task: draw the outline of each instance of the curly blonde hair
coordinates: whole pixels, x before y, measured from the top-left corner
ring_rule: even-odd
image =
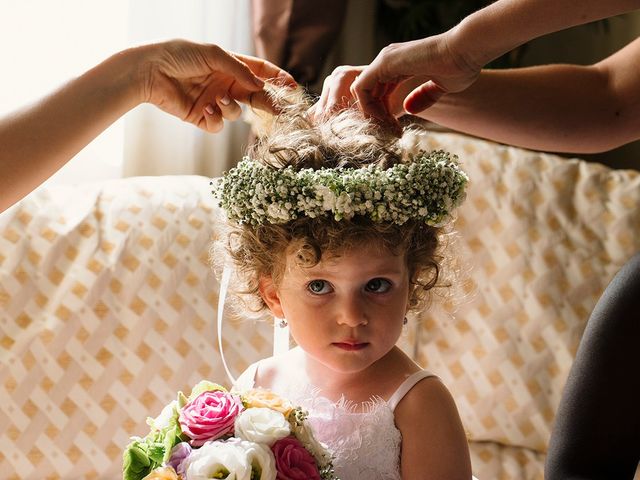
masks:
[[[269,275],[278,286],[285,269],[287,258],[293,258],[300,267],[313,267],[323,259],[339,257],[363,244],[374,245],[382,252],[395,255],[404,255],[410,278],[409,308],[413,311],[423,306],[427,293],[438,281],[440,270],[439,240],[440,228],[429,226],[418,220],[410,220],[401,225],[385,222],[376,222],[366,217],[356,216],[351,219],[337,221],[331,217],[299,218],[282,225],[267,224],[255,225],[226,223],[212,249],[212,260],[219,268],[229,259],[236,270],[231,291],[249,311],[259,315],[266,313],[267,307],[259,292],[260,278]],[[310,118],[311,99],[300,90],[274,88],[273,97],[279,111],[277,115],[262,117],[258,129],[258,139],[246,154],[254,160],[276,168],[291,166],[296,169],[330,167],[346,167],[357,168],[372,164],[384,169],[409,161],[408,152],[402,146],[402,140],[352,108],[319,118]]]

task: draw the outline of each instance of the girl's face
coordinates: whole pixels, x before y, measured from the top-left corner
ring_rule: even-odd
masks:
[[[362,245],[337,257],[325,259],[309,269],[296,264],[293,254],[289,254],[285,270],[279,285],[274,285],[269,277],[260,282],[262,296],[274,315],[288,321],[292,335],[300,347],[313,359],[327,368],[340,373],[352,373],[363,371],[386,355],[393,347],[401,334],[404,317],[408,309],[409,275],[404,256],[397,256],[370,245]]]

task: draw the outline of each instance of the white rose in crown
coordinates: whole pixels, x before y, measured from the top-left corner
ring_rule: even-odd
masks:
[[[236,417],[234,429],[236,437],[252,442],[263,443],[271,446],[278,440],[291,434],[289,423],[282,413],[268,408],[257,407],[259,408],[248,408]]]
[[[225,478],[229,480],[252,480],[251,474],[253,466],[253,470],[260,473],[259,480],[276,480],[276,469],[274,455],[267,446],[235,438],[231,438],[225,441],[218,440],[206,443],[198,449],[194,450],[190,456],[185,460],[184,467],[185,477],[190,480],[209,480],[213,478]]]

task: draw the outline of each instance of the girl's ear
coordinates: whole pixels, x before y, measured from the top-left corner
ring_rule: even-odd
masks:
[[[259,290],[262,298],[269,308],[274,316],[278,318],[284,318],[284,313],[281,304],[278,292],[271,276],[262,276],[259,281]]]

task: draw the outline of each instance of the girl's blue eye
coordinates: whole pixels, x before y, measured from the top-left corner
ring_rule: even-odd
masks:
[[[367,283],[365,289],[370,292],[377,293],[385,293],[389,291],[392,285],[390,281],[382,278],[374,278]]]
[[[313,280],[307,284],[307,289],[312,293],[317,295],[321,295],[326,294],[331,292],[331,287],[328,281],[322,280]]]

